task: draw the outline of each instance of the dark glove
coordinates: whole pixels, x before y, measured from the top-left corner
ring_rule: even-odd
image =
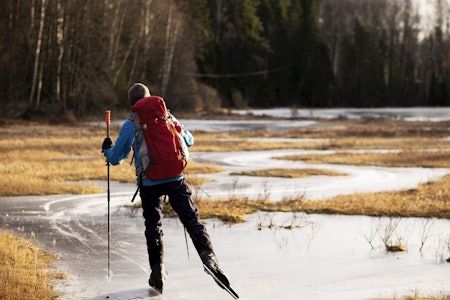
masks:
[[[111,148],[112,146],[112,142],[111,138],[108,137],[104,139],[102,146],[102,153],[107,149]]]

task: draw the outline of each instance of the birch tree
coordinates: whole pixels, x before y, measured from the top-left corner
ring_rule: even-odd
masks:
[[[35,97],[36,90],[38,87],[37,94],[36,108],[40,107],[39,106],[40,93],[42,85],[42,68],[39,72],[40,64],[40,58],[42,41],[42,37],[45,23],[46,9],[47,4],[46,0],[41,0],[41,8],[38,34],[37,38],[35,54],[35,58],[33,72],[32,86],[30,94],[29,101],[30,105],[34,105],[33,104]]]
[[[142,63],[143,66],[146,66],[148,62],[150,53],[151,43],[151,25],[154,18],[154,17],[151,11],[152,5],[152,0],[145,0],[144,2],[143,17],[143,27],[142,25],[143,33],[142,38],[143,42]],[[140,76],[140,78],[145,78],[145,68],[142,68]]]
[[[165,97],[167,93],[167,89],[169,84],[169,80],[171,71],[174,52],[177,38],[178,26],[178,22],[173,20],[172,7],[172,1],[170,0],[168,17],[166,31],[164,51],[163,69],[162,82],[162,96]]]
[[[62,4],[61,5],[61,0],[57,0],[57,31],[56,36],[58,52],[57,60],[56,75],[56,98],[57,102],[62,102],[61,90],[62,84],[62,70],[64,51],[64,8]],[[65,99],[62,104],[63,108],[65,108]]]

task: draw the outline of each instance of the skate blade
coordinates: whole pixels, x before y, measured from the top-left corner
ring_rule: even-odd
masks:
[[[216,282],[219,286],[225,290],[235,299],[239,299],[239,297],[237,293],[233,290],[229,284],[229,282],[227,285],[219,279],[209,267],[204,264],[204,268],[205,272],[211,276]]]

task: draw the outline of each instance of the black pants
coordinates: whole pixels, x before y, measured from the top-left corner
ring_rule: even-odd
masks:
[[[147,240],[147,245],[151,244],[156,240],[161,240],[163,235],[162,224],[162,209],[163,201],[162,196],[167,195],[169,199],[169,202],[189,234],[198,253],[206,252],[213,253],[211,242],[208,234],[204,225],[200,223],[199,218],[198,210],[191,198],[192,192],[183,178],[182,180],[151,186],[142,186],[140,190],[140,194],[143,210],[143,214],[145,221],[145,236]],[[149,250],[149,256],[151,251]]]

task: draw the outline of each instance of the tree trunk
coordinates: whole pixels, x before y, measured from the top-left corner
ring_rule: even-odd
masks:
[[[121,63],[117,68],[113,81],[113,87],[115,87],[117,83],[118,78],[122,69],[126,63],[128,59],[130,53],[135,43],[135,39],[133,39],[129,44],[126,53],[125,53]]]
[[[114,8],[113,18],[110,30],[109,52],[109,56],[111,63],[110,67],[110,71],[115,71],[116,67],[119,49],[120,42],[120,38],[122,31],[123,23],[125,15],[125,12],[121,12],[122,1],[117,1]]]
[[[144,46],[142,56],[142,62],[141,66],[142,66],[140,79],[144,79],[145,78],[146,66],[149,58],[150,40],[150,32],[151,24],[153,17],[151,13],[151,6],[152,0],[146,0],[145,2],[144,17],[143,44]]]
[[[172,63],[177,37],[178,27],[177,22],[172,30],[173,24],[172,9],[172,5],[170,4],[166,34],[164,54],[163,72],[162,85],[162,96],[165,97],[167,93],[167,88],[168,88]]]
[[[44,67],[43,64],[40,64],[39,70],[38,81],[37,90],[36,103],[35,107],[38,109],[40,105],[41,98],[41,94],[43,81],[43,71]]]
[[[57,34],[56,39],[57,37],[58,53],[57,61],[56,80],[56,99],[58,103],[61,103],[61,99],[62,99],[61,95],[62,77],[62,69],[64,50],[64,9],[61,4],[61,0],[57,0]],[[62,109],[65,109],[64,105]]]
[[[30,105],[34,104],[33,103],[34,97],[36,91],[36,87],[38,84],[42,85],[42,83],[37,83],[40,77],[42,81],[42,76],[39,76],[39,70],[40,56],[42,40],[43,30],[45,22],[46,4],[46,0],[41,0],[41,9],[39,27],[38,37],[37,39],[35,55],[35,59],[33,71],[33,75],[32,86],[30,94],[29,101]],[[36,102],[36,108],[38,108],[40,103]]]

